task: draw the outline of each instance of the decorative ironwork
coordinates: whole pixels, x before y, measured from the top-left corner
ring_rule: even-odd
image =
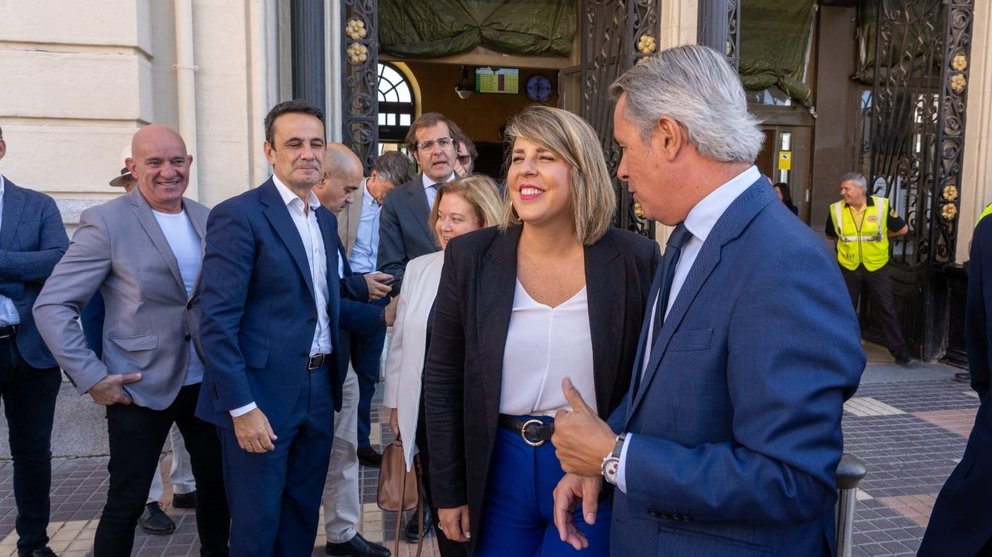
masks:
[[[741,13],[741,0],[728,0],[728,29],[726,51],[726,55],[728,60],[735,69],[739,68],[739,61],[740,39],[739,33]]]
[[[378,49],[377,38],[378,18],[378,0],[343,0],[341,4],[341,22],[344,27],[341,33],[342,109],[342,140],[353,149],[362,161],[367,175],[378,152]]]
[[[593,127],[600,137],[618,200],[618,211],[615,221],[615,226],[653,237],[653,223],[645,220],[626,188],[614,175],[619,164],[621,153],[613,138],[612,118],[614,105],[607,94],[607,89],[613,81],[640,58],[653,52],[656,47],[655,34],[658,28],[659,0],[585,0],[582,5],[581,30],[581,80],[582,92],[580,113]]]
[[[882,185],[882,192],[906,218],[912,231],[905,240],[895,242],[894,260],[907,266],[941,266],[954,261],[961,166],[963,148],[968,69],[970,50],[973,0],[878,0],[875,9],[875,52],[874,79],[869,107],[870,129],[867,141],[872,184]]]

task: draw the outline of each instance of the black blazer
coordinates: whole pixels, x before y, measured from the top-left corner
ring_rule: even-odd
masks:
[[[497,429],[503,359],[516,282],[516,255],[521,229],[518,225],[503,233],[492,227],[458,237],[448,244],[440,284],[435,303],[435,316],[425,371],[426,414],[434,504],[446,509],[469,504],[472,532],[478,533],[489,464]],[[585,270],[593,353],[597,409],[604,419],[618,406],[628,390],[641,325],[654,270],[660,258],[657,243],[628,232],[611,228],[603,238],[585,249]]]
[[[429,217],[430,209],[424,189],[421,175],[417,175],[413,179],[391,191],[383,201],[380,217],[379,245],[377,255],[377,270],[396,276],[393,292],[399,291],[406,265],[410,260],[425,254],[436,252],[440,249],[429,226]]]

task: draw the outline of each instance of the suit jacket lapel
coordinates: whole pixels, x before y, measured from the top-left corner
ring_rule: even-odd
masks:
[[[494,240],[482,257],[482,265],[478,272],[478,286],[475,311],[481,318],[476,320],[479,339],[485,339],[485,354],[481,354],[478,361],[490,363],[482,370],[485,392],[485,399],[491,404],[486,413],[496,419],[501,393],[501,370],[516,283],[516,252],[520,236],[521,228],[517,226],[495,236]]]
[[[186,292],[185,285],[179,269],[177,260],[150,207],[138,188],[134,188],[131,192],[127,194],[131,205],[131,210],[157,250],[166,262],[176,281],[185,297]]]
[[[318,207],[315,211],[316,218],[321,232],[325,250],[326,267],[326,280],[328,289],[327,298],[331,308],[329,315],[333,321],[338,312],[340,289],[340,281],[338,273],[338,258],[340,254],[337,231],[332,224],[333,218],[330,212],[323,207]],[[337,324],[332,322],[332,326],[336,328]]]
[[[657,373],[664,355],[675,333],[702,287],[719,263],[723,247],[732,240],[738,237],[763,208],[775,199],[768,187],[764,177],[760,178],[733,201],[714,226],[699,252],[665,320],[656,343],[651,349],[648,364],[628,411],[628,421],[634,413],[653,379]],[[655,292],[658,286],[654,286],[651,292]]]
[[[636,394],[635,387],[640,390],[642,371],[644,367],[644,359],[652,354],[651,346],[647,343],[648,334],[653,315],[652,314],[653,308],[656,304],[664,272],[664,266],[659,264],[656,271],[655,276],[650,289],[639,338],[637,351],[632,371],[632,377],[630,389],[628,393],[626,406],[627,412],[625,423],[629,420],[633,410],[633,399]]]
[[[202,222],[193,216],[193,213],[187,208],[187,215],[192,226],[200,241],[201,253],[201,263],[205,248],[205,222]],[[202,275],[202,268],[200,273],[199,273],[195,280],[191,296],[194,296],[198,294]],[[184,200],[184,207],[187,207],[185,199]]]
[[[616,363],[619,359],[620,337],[624,328],[626,305],[623,300],[617,300],[617,295],[625,291],[627,282],[626,269],[612,243],[602,240],[585,248],[585,270],[590,331],[592,339],[594,380],[597,409],[601,415],[608,407],[617,383],[617,368]],[[630,370],[620,370],[624,374]]]
[[[409,205],[417,221],[427,236],[433,240],[433,234],[430,229],[428,221],[431,208],[427,201],[426,191],[423,185],[422,177],[418,176],[414,181],[414,186],[410,191],[411,197]]]
[[[2,222],[0,222],[0,248],[9,249],[17,247],[13,245],[14,235],[19,225],[24,205],[23,194],[13,183],[5,179],[4,190]]]
[[[263,212],[275,231],[286,247],[297,266],[298,270],[304,278],[305,282],[312,297],[316,299],[311,273],[303,242],[284,202],[271,179],[259,187],[260,201],[265,206]]]

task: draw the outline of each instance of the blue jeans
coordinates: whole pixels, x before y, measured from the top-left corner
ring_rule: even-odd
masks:
[[[539,447],[532,447],[525,443],[518,433],[499,426],[488,476],[487,489],[482,510],[475,557],[556,557],[560,556],[605,557],[609,554],[609,531],[612,514],[610,501],[600,500],[595,526],[586,525],[579,507],[573,517],[576,525],[585,535],[589,542],[589,547],[579,552],[560,539],[553,517],[553,490],[564,475],[552,444],[548,441]]]
[[[36,369],[24,362],[16,346],[16,336],[0,339],[0,393],[9,429],[9,439],[14,471],[13,483],[17,514],[15,525],[18,536],[17,546],[20,555],[48,545],[47,532],[50,510],[51,464],[51,438],[56,400],[61,384],[61,374],[58,368]]]

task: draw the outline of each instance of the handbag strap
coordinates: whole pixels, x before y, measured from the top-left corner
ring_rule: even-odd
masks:
[[[419,533],[417,546],[416,557],[421,557],[425,535],[424,528],[424,524],[422,486],[422,470],[420,462],[419,455],[415,455],[414,459],[417,483],[417,504],[416,511],[418,518],[418,529]],[[402,510],[397,513],[396,527],[394,541],[394,555],[400,556],[400,535],[403,515]],[[407,474],[403,474],[400,493],[405,493]]]

